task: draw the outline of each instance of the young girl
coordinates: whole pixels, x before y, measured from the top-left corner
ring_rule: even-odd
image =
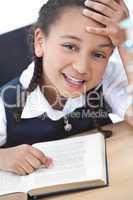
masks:
[[[111,121],[108,116],[110,106],[113,111],[124,118],[127,109],[129,105],[127,94],[123,93],[125,85],[120,85],[121,83],[127,83],[126,77],[124,71],[120,65],[116,65],[108,62],[115,46],[120,46],[124,40],[124,34],[117,24],[120,21],[128,16],[128,11],[122,0],[120,4],[114,1],[98,0],[97,2],[80,0],[50,0],[41,8],[38,20],[33,28],[33,36],[32,36],[34,51],[34,60],[26,70],[17,78],[1,88],[0,111],[0,143],[2,148],[0,150],[0,170],[10,171],[20,175],[25,175],[31,173],[42,165],[49,167],[53,163],[52,159],[43,154],[42,152],[31,146],[31,144],[38,142],[60,139],[100,126],[110,123]]]

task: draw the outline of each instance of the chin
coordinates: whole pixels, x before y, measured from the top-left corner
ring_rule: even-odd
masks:
[[[67,91],[63,92],[65,91],[61,92],[60,91],[60,95],[68,99],[69,98],[75,98],[79,97],[84,93],[80,91]]]

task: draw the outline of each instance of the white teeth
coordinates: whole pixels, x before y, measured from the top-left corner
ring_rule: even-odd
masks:
[[[80,80],[75,78],[68,75],[66,75],[64,76],[68,79],[67,80],[74,84],[76,84],[80,85],[84,83],[84,80]]]
[[[80,80],[70,76],[66,76],[73,81],[80,82],[84,80]]]

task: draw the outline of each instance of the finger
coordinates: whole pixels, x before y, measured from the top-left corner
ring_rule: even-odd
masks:
[[[38,149],[34,147],[33,146],[30,150],[31,154],[37,158],[41,163],[42,164],[44,164],[44,166],[48,158],[43,152]]]
[[[125,13],[125,18],[129,17],[129,10],[126,4],[123,0],[121,0],[120,3],[121,7],[122,6]]]
[[[24,160],[21,166],[24,170],[26,173],[26,174],[30,174],[34,172],[33,171],[36,169],[26,160]]]
[[[45,166],[48,168],[52,168],[53,166],[53,160],[50,158],[46,161]]]
[[[87,32],[98,34],[101,35],[110,37],[108,36],[111,35],[117,34],[117,29],[113,28],[115,27],[111,28],[102,28],[90,27],[86,27]]]
[[[121,20],[126,18],[129,17],[129,12],[128,8],[126,4],[123,0],[115,0],[117,3],[116,10],[119,14],[121,12],[122,13],[123,11],[123,18]]]
[[[96,13],[93,11],[87,9],[83,9],[83,13],[85,16],[90,18],[100,23],[101,24],[108,26],[113,22],[110,20],[111,19],[98,13]]]
[[[86,6],[89,8],[94,10],[95,11],[99,12],[108,17],[112,17],[114,14],[114,10],[113,10],[110,8],[106,6],[105,5],[98,2],[92,1],[88,0],[90,1],[86,1],[85,3],[85,7]]]
[[[26,171],[20,166],[18,166],[14,169],[14,173],[21,176],[25,176],[26,175]]]
[[[27,161],[27,165],[26,165],[26,161],[24,164],[25,164],[25,168],[27,166],[27,169],[31,170],[32,173],[35,169],[36,169],[40,168],[41,164],[40,160],[33,155],[32,154],[28,154],[25,158],[25,162],[26,160]]]
[[[90,27],[86,27],[86,31],[90,33],[98,34],[99,35],[108,36],[108,32],[106,28],[98,28]]]
[[[98,2],[105,5],[106,6],[107,6],[115,11],[116,11],[116,10],[118,6],[119,5],[117,1],[113,0],[95,0],[95,2]],[[87,0],[84,2],[88,1],[92,1],[90,0]]]

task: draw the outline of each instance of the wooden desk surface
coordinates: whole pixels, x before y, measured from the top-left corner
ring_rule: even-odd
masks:
[[[109,187],[91,190],[67,194],[44,198],[46,200],[69,200],[67,199],[74,200],[101,200],[105,199],[110,200],[132,200],[133,198],[133,128],[129,127],[126,123],[120,123],[116,125],[107,126],[109,127],[109,129],[113,130],[113,136],[107,140],[107,152],[108,158],[109,180]]]

